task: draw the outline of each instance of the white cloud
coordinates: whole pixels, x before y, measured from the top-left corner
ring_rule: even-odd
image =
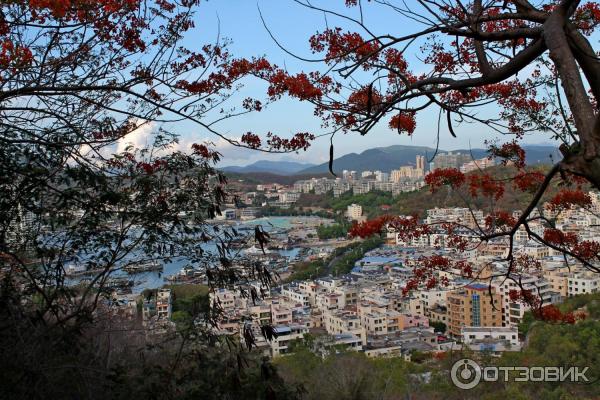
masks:
[[[154,122],[150,122],[146,121],[141,123],[138,128],[133,131],[117,141],[116,148],[113,152],[118,153],[124,152],[127,148],[131,146],[134,148],[142,149],[151,146],[153,142],[152,134],[155,130],[156,126]]]

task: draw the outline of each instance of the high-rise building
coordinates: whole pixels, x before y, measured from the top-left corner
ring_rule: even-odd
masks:
[[[501,297],[492,286],[491,290],[486,284],[472,284],[460,289],[448,293],[447,297],[449,329],[450,334],[456,337],[461,336],[462,327],[498,327],[502,326],[502,308]]]
[[[367,170],[368,171],[362,171],[361,174],[361,178],[364,178],[369,177],[374,175],[375,174],[371,171]]]
[[[390,178],[388,173],[380,171],[375,171],[375,177],[376,181],[381,182],[388,182]]]
[[[424,171],[425,169],[425,157],[421,155],[417,155],[416,158],[416,169],[420,169]]]
[[[356,204],[352,204],[347,207],[347,213],[348,219],[353,220],[357,220],[361,219],[362,215],[362,207]]]
[[[437,169],[458,168],[463,164],[471,161],[471,156],[467,154],[449,152],[445,153],[437,154],[431,164],[431,170]]]
[[[403,166],[398,169],[391,171],[391,178],[392,182],[398,182],[405,181],[411,179],[417,179],[423,177],[423,170],[418,168],[414,168],[411,166]]]

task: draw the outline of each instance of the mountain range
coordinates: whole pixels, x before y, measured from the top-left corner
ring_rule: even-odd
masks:
[[[244,173],[269,173],[287,176],[288,175],[294,175],[298,173],[302,170],[311,168],[315,166],[314,164],[302,163],[290,161],[277,161],[261,160],[246,166],[227,166],[220,169],[225,172]]]
[[[366,150],[359,154],[355,153],[347,154],[335,159],[333,163],[333,169],[336,174],[340,174],[344,170],[365,171],[381,170],[385,173],[404,165],[415,165],[416,155],[423,155],[428,162],[436,152],[434,148],[419,146],[393,145],[393,146],[374,148]],[[221,168],[224,172],[247,173],[266,172],[272,174],[288,176],[293,175],[321,175],[329,172],[328,162],[317,165],[306,164],[288,161],[258,161],[245,167],[233,166]],[[548,164],[559,161],[562,157],[557,147],[550,145],[523,145],[526,155],[526,163],[531,164]],[[451,151],[455,153],[471,154],[474,159],[485,158],[488,154],[487,149],[460,149]],[[439,149],[437,154],[448,153],[448,151]]]

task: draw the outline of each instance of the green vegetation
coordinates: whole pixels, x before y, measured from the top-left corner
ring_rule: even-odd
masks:
[[[322,240],[335,238],[346,237],[350,226],[349,222],[345,222],[341,223],[337,223],[329,225],[321,225],[317,228],[317,232],[318,238]]]
[[[190,315],[197,315],[200,310],[208,309],[208,297],[209,289],[207,285],[183,284],[181,285],[166,285],[165,288],[171,289],[173,297],[173,312],[179,312],[186,313]]]
[[[331,191],[325,194],[316,195],[303,193],[295,206],[302,207],[312,206],[332,210],[334,214],[341,216],[346,210],[348,205],[353,204],[358,204],[363,207],[363,211],[368,218],[382,213],[381,206],[394,204],[396,197],[391,194],[393,193],[374,190],[368,193],[364,194],[355,195],[350,192],[346,192],[336,198]]]
[[[430,320],[429,322],[429,326],[434,328],[435,332],[445,333],[447,328],[446,324],[445,324],[442,322],[438,321],[434,321]]]
[[[410,375],[426,371],[425,367],[396,358],[370,359],[362,353],[346,352],[323,359],[304,348],[298,348],[293,354],[276,360],[275,364],[280,375],[290,385],[301,385],[306,391],[304,398],[308,400],[382,399],[407,398],[406,394],[413,393]]]
[[[305,391],[304,399],[397,399],[401,398],[420,399],[461,399],[498,400],[508,398],[528,400],[544,399],[559,400],[590,399],[600,398],[600,320],[600,293],[569,298],[560,307],[563,312],[585,310],[588,318],[573,325],[548,323],[537,321],[530,325],[528,343],[521,351],[503,353],[501,357],[493,357],[488,353],[456,350],[446,353],[441,357],[433,357],[429,354],[414,352],[411,356],[411,362],[398,358],[385,358],[371,359],[360,353],[347,352],[339,350],[323,359],[309,351],[311,340],[300,341],[293,346],[293,354],[273,361],[280,375],[289,385],[301,385]],[[474,359],[482,366],[512,366],[589,367],[585,375],[591,383],[551,382],[482,382],[476,388],[466,391],[458,389],[452,384],[448,372],[456,361],[464,358]],[[430,379],[423,379],[426,372],[431,372]]]
[[[374,237],[363,241],[355,242],[343,247],[337,248],[327,259],[319,259],[312,261],[299,263],[294,266],[294,271],[286,281],[291,281],[313,279],[331,274],[336,275],[344,274],[350,272],[356,262],[363,257],[365,253],[379,246],[384,242],[380,237]]]
[[[209,310],[209,289],[207,285],[191,284],[180,284],[176,285],[166,285],[162,288],[170,289],[172,294],[172,320],[176,323],[178,327],[189,327],[193,321],[193,316],[201,315]],[[141,294],[138,304],[138,310],[141,310],[141,302],[145,299],[156,295],[157,289],[145,289]]]
[[[464,187],[458,191],[445,188],[432,193],[427,186],[417,191],[402,193],[394,196],[389,192],[374,191],[364,194],[354,195],[350,192],[346,192],[336,199],[331,192],[319,195],[313,194],[302,194],[295,207],[315,206],[330,210],[337,216],[341,216],[348,206],[353,203],[361,205],[364,213],[369,219],[384,214],[417,214],[422,215],[425,208],[446,207],[466,207],[465,199],[469,200],[469,207],[486,210],[490,205],[489,201],[483,195],[473,199],[468,192],[468,188]],[[494,205],[499,209],[512,210],[525,209],[534,194],[514,189],[511,185],[507,185],[504,196]],[[496,179],[504,179],[514,176],[517,172],[514,167],[497,166],[484,170]],[[559,188],[557,183],[550,185],[541,202],[550,198],[556,194]],[[535,166],[544,172],[549,168],[546,166]],[[385,205],[391,206],[388,210],[381,208]]]
[[[357,261],[364,257],[365,253],[378,247],[383,244],[383,240],[378,237],[373,237],[366,240],[346,246],[345,251],[335,253],[336,255],[330,264],[331,272],[334,276],[345,274],[351,271]]]
[[[558,306],[559,310],[564,314],[569,312],[584,311],[589,319],[600,320],[600,293],[595,293],[591,294],[585,294],[567,298],[563,303]],[[522,337],[526,336],[534,325],[540,324],[534,317],[530,311],[524,314],[523,322],[519,326],[519,332]]]
[[[294,272],[289,276],[287,280],[288,282],[302,280],[313,279],[323,275],[322,271],[326,269],[325,268],[328,260],[318,259],[317,260],[299,263],[294,266]]]
[[[288,208],[283,208],[271,206],[262,207],[260,210],[263,216],[316,216],[324,218],[332,218],[333,214],[325,210],[314,211],[310,209],[301,207],[293,206],[293,205]]]

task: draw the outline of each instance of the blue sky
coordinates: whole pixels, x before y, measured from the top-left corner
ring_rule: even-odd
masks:
[[[323,13],[307,9],[289,0],[212,0],[201,3],[196,19],[196,28],[187,35],[186,45],[192,49],[214,41],[220,28],[221,35],[234,41],[229,48],[236,57],[266,56],[272,62],[285,67],[291,72],[308,71],[313,69],[322,70],[321,66],[300,61],[282,51],[269,36],[260,19],[258,7],[260,7],[268,26],[282,44],[295,53],[310,58],[311,54],[307,39],[317,31],[325,30],[326,22]],[[226,121],[217,127],[229,137],[239,137],[248,130],[258,133],[271,131],[282,136],[288,136],[300,131],[322,133],[319,119],[312,114],[312,105],[294,100],[283,100],[270,105],[266,111]],[[359,153],[369,148],[385,146],[396,144],[435,146],[438,114],[434,108],[417,114],[417,130],[411,138],[391,131],[384,122],[365,137],[356,134],[338,135],[335,140],[336,157],[353,152]],[[315,163],[325,162],[328,158],[329,143],[327,137],[316,141],[308,151],[290,155],[267,154],[238,149],[224,145],[219,148],[224,155],[223,165],[245,165],[260,159],[276,160],[281,159]],[[421,26],[392,12],[388,8],[368,2],[364,8],[365,23],[377,33],[390,33],[397,35],[413,32]],[[456,129],[459,138],[452,138],[443,125],[440,138],[440,147],[448,150],[460,148],[481,147],[485,139],[496,137],[482,125],[462,125]],[[238,103],[247,96],[263,98],[266,86],[259,81],[247,81],[244,88],[231,100]],[[194,125],[178,127],[184,142],[198,142],[204,140],[216,140]],[[343,0],[321,0],[310,3],[336,9],[349,15],[358,16],[357,8],[346,9],[343,5]],[[337,26],[359,32],[361,28],[329,15],[326,20],[330,27]],[[549,137],[538,134],[524,140],[529,143],[549,143]],[[406,54],[409,61],[417,61],[419,53]],[[412,49],[418,52],[418,45]]]

